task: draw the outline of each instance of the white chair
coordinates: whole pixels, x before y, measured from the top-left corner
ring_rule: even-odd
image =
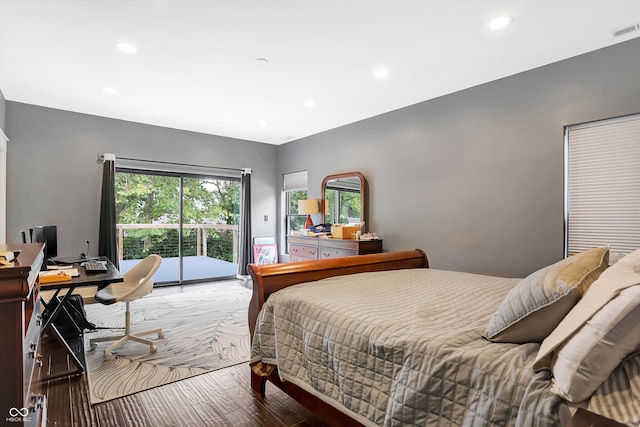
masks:
[[[161,328],[135,333],[131,331],[130,302],[143,297],[151,293],[154,285],[153,276],[159,267],[162,261],[160,256],[152,254],[142,260],[123,275],[125,281],[117,283],[113,283],[95,293],[95,298],[97,302],[108,305],[123,301],[126,303],[126,308],[125,329],[124,334],[90,339],[90,347],[95,350],[97,347],[97,343],[118,340],[103,351],[105,360],[110,360],[113,358],[112,351],[126,342],[126,341],[131,340],[149,345],[151,354],[157,351],[157,347],[153,341],[142,337],[146,335],[157,334],[159,338],[165,337]]]

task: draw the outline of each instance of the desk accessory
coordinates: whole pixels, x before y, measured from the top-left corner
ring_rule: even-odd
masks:
[[[84,264],[85,271],[87,274],[92,273],[102,273],[107,271],[108,269],[105,263],[95,260],[87,260]]]
[[[68,270],[53,270],[49,271],[40,271],[39,276],[40,283],[49,283],[69,281],[73,278],[68,272]]]
[[[10,265],[14,258],[14,252],[12,251],[0,251],[0,264],[3,265]]]

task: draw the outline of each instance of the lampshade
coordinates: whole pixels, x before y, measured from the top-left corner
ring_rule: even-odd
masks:
[[[307,214],[307,215],[319,213],[318,200],[316,199],[307,199],[303,200],[298,200],[298,213],[301,214]]]
[[[309,228],[313,226],[313,223],[310,215],[313,214],[319,213],[318,200],[316,199],[308,199],[304,200],[298,200],[298,210],[299,214],[307,214],[307,218],[305,224],[305,228]]]

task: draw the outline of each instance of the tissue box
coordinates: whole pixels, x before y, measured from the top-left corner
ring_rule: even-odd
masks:
[[[333,238],[347,239],[355,239],[355,233],[360,230],[360,224],[348,225],[338,224],[336,225],[332,225],[331,229],[331,233]]]

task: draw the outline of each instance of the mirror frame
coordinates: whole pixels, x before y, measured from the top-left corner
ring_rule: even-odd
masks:
[[[361,221],[364,221],[366,225],[368,222],[367,193],[367,183],[364,175],[360,172],[355,171],[353,172],[348,172],[330,175],[326,176],[323,180],[321,186],[321,212],[322,222],[325,223],[326,199],[326,186],[329,181],[344,178],[357,177],[360,181],[361,209]]]

